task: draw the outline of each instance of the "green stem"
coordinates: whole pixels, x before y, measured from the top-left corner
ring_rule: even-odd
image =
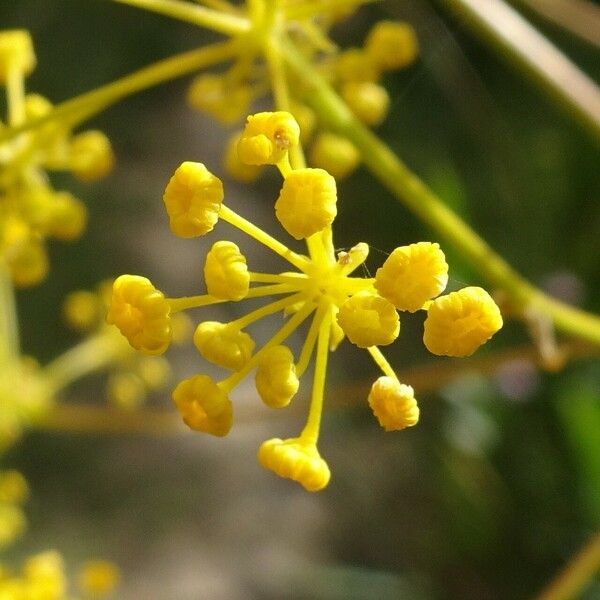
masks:
[[[19,358],[20,350],[18,322],[13,284],[9,273],[2,261],[0,261],[0,365],[7,365]]]
[[[321,121],[332,130],[350,140],[361,152],[363,162],[382,183],[419,218],[450,243],[493,285],[503,290],[511,300],[512,308],[520,313],[539,310],[550,317],[557,328],[572,335],[600,344],[600,318],[563,303],[546,295],[523,278],[476,233],[437,197],[433,191],[417,176],[375,135],[355,118],[347,106],[316,71],[296,50],[290,43],[281,45],[288,65],[306,86],[305,99],[317,113]]]

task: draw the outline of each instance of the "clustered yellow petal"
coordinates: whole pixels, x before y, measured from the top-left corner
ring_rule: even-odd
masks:
[[[218,220],[220,207],[224,196],[222,181],[215,176],[201,163],[187,161],[181,164],[177,169],[167,185],[163,196],[163,200],[170,220],[170,226],[173,233],[181,237],[186,238],[201,236],[211,231]]]
[[[248,294],[250,281],[246,259],[235,243],[227,241],[218,241],[212,247],[205,258],[204,275],[208,293],[217,298],[235,301],[241,300]]]
[[[424,324],[424,334],[423,341],[428,350],[434,354],[458,357],[464,357],[469,356],[496,333],[503,326],[503,321],[499,308],[488,293],[480,287],[467,287],[440,297],[433,301],[428,310],[428,314]]]
[[[201,74],[193,81],[188,91],[187,100],[190,106],[195,109],[208,114],[225,124],[231,124],[242,118],[248,111],[248,107],[252,99],[252,93],[248,85],[240,85],[229,80],[226,76],[214,74]]]
[[[258,460],[263,467],[272,471],[281,477],[293,480],[299,483],[308,491],[315,492],[326,487],[330,479],[330,471],[328,465],[321,457],[315,445],[303,441],[299,438],[293,438],[285,440],[275,438],[263,442],[259,449]]]
[[[299,380],[296,373],[293,354],[289,348],[280,344],[268,349],[263,355],[257,369],[255,378],[256,388],[261,398],[266,405],[273,408],[281,408],[287,406],[299,389]]]
[[[221,437],[226,435],[231,428],[233,416],[232,404],[226,393],[209,377],[205,375],[197,375],[179,383],[173,392],[172,397],[185,423],[192,429]]]
[[[368,396],[368,403],[381,426],[387,431],[399,430],[416,425],[419,419],[419,411],[412,386],[402,384],[397,380],[388,376],[382,376],[375,381]]]
[[[31,73],[35,67],[36,63],[36,59],[30,34],[25,30],[8,30],[0,32],[0,82],[5,82],[8,80],[11,70],[15,69],[26,74]]]
[[[107,323],[116,325],[121,332],[128,340],[132,347],[146,354],[154,355],[161,354],[167,349],[170,344],[172,335],[170,317],[170,305],[161,292],[146,278],[133,275],[122,275],[114,281],[111,302],[106,319]]]
[[[388,21],[381,21],[374,26],[367,36],[365,43],[365,50],[372,62],[381,70],[394,70],[403,68],[414,61],[418,53],[418,41],[414,29],[407,23]]]
[[[77,135],[73,137],[70,149],[72,169],[74,175],[82,181],[87,182],[94,181],[104,177],[112,170],[115,160],[111,144],[108,138],[103,132],[95,130],[89,130]]]
[[[194,344],[202,356],[210,362],[219,366],[236,371],[241,369],[251,358],[255,343],[250,335],[240,330],[233,324],[222,323],[214,321],[206,321],[199,324],[194,333]]]
[[[310,157],[311,164],[326,171],[337,180],[347,177],[350,173],[354,171],[360,162],[360,155],[358,150],[350,141],[343,137],[327,132],[318,135],[311,148]]]
[[[380,124],[386,116],[389,108],[390,99],[386,90],[383,86],[371,81],[351,81],[344,84],[341,90],[342,97],[358,119],[369,126],[374,126]]]

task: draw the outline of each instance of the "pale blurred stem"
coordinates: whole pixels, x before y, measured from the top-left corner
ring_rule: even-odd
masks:
[[[580,593],[585,589],[600,570],[600,533],[596,533],[592,538],[572,559],[566,566],[546,588],[536,598],[536,600],[571,600],[579,597]]]
[[[456,15],[464,25],[487,43],[512,65],[537,85],[565,109],[580,121],[583,125],[596,139],[600,139],[600,91],[597,85],[558,49],[541,34],[516,11],[502,0],[438,0],[440,4]]]
[[[215,44],[173,56],[155,63],[108,84],[57,105],[47,114],[40,118],[31,120],[19,126],[7,128],[0,131],[0,142],[13,138],[20,133],[37,128],[50,121],[63,121],[73,126],[104,110],[109,106],[129,96],[154,86],[209,66],[221,63],[231,59],[239,52],[244,40],[232,40],[227,42]]]
[[[88,338],[84,341],[63,353],[43,368],[42,374],[53,395],[65,388],[73,382],[91,373],[104,368],[116,359],[119,353],[120,340],[116,340],[113,332],[103,331]]]
[[[19,332],[14,289],[10,275],[4,263],[0,259],[0,365],[3,367],[18,359],[20,353]]]
[[[330,129],[348,139],[359,149],[364,163],[372,173],[393,195],[426,224],[455,247],[472,266],[492,285],[502,290],[509,298],[512,310],[521,315],[528,311],[539,312],[551,318],[556,328],[566,333],[600,344],[600,318],[551,298],[533,286],[521,276],[457,215],[416,175],[375,135],[355,118],[347,106],[328,84],[291,44],[282,45],[287,64],[305,86],[304,98],[316,112],[321,122]]]

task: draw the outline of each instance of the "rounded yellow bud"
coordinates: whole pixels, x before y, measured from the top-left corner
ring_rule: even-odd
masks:
[[[29,487],[25,478],[20,472],[11,469],[0,472],[0,502],[12,504],[23,503],[27,498],[29,494]]]
[[[91,597],[98,598],[109,594],[119,585],[120,579],[120,573],[119,569],[114,563],[104,560],[95,560],[85,562],[80,570],[78,580],[79,587],[83,593]]]
[[[98,323],[101,310],[101,302],[97,295],[91,292],[83,290],[78,290],[67,295],[63,305],[63,314],[67,323],[74,329],[80,331],[85,331],[89,330]]]
[[[367,37],[365,44],[366,52],[375,65],[382,70],[393,70],[403,68],[414,61],[418,53],[418,42],[414,29],[407,23],[388,21],[381,21],[372,28]]]
[[[357,118],[364,123],[370,126],[374,126],[380,124],[386,116],[389,108],[389,96],[385,88],[373,82],[367,81],[362,82],[349,82],[344,85],[341,91],[341,95]]]
[[[198,375],[179,383],[173,392],[172,397],[185,423],[193,430],[200,431],[221,437],[227,435],[232,425],[233,415],[232,404],[224,391],[209,377],[205,375]]]
[[[331,225],[337,213],[337,192],[335,180],[331,175],[322,169],[305,168],[291,171],[285,179],[275,206],[276,216],[286,231],[296,239],[307,238]]]
[[[321,133],[315,140],[312,146],[310,154],[310,160],[312,165],[318,168],[322,168],[332,175],[338,181],[348,176],[356,169],[360,162],[360,154],[356,147],[347,139],[331,133]]]
[[[114,281],[111,302],[106,319],[107,323],[116,325],[121,332],[135,349],[149,355],[155,355],[162,354],[168,347],[171,341],[170,306],[163,293],[156,289],[147,278],[133,275],[122,275]]]
[[[235,180],[247,184],[256,181],[260,176],[263,170],[263,166],[249,165],[241,161],[238,154],[238,145],[241,138],[241,132],[238,132],[229,139],[226,145],[224,160],[224,167],[226,172]]]
[[[62,558],[58,552],[54,551],[48,551],[29,558],[25,563],[23,568],[23,572],[28,582],[28,591],[33,598],[43,598],[49,600],[59,600],[65,597],[67,589],[67,583]]]
[[[367,53],[361,49],[355,48],[351,48],[341,53],[338,57],[335,66],[336,75],[341,82],[354,82],[377,81],[379,77],[379,73],[373,62]]]
[[[135,410],[143,403],[146,397],[146,389],[143,381],[137,374],[126,372],[113,374],[109,379],[107,386],[107,396],[112,403],[119,408],[125,410]]]
[[[0,82],[6,82],[9,76],[10,69],[15,69],[25,74],[31,73],[36,66],[36,60],[31,37],[28,31],[24,30],[5,30],[0,33]]]
[[[326,487],[330,479],[330,471],[327,464],[321,457],[315,445],[302,442],[299,438],[292,438],[284,441],[275,437],[262,443],[258,452],[258,460],[263,467],[272,471],[281,477],[293,480],[301,484],[307,491],[316,492]]]
[[[26,95],[24,105],[26,118],[29,120],[39,118],[49,113],[53,106],[50,100],[39,94],[34,93]]]
[[[400,329],[399,317],[393,304],[381,297],[369,292],[359,292],[348,299],[340,307],[337,318],[339,324],[350,341],[359,347],[364,348],[377,345],[389,345],[398,337]]]
[[[448,281],[448,267],[444,254],[437,243],[421,242],[396,248],[388,257],[382,266],[377,270],[375,280],[375,288],[380,295],[390,301],[400,310],[414,312],[422,308],[424,303],[434,298],[444,291]]]
[[[247,296],[249,289],[250,279],[245,256],[240,252],[238,247],[235,243],[227,241],[218,241],[212,247],[205,259],[204,274],[208,293],[216,298],[238,301]]]
[[[16,287],[24,288],[33,286],[38,284],[46,277],[49,270],[49,263],[46,251],[42,242],[37,237],[31,236],[26,239],[7,248],[5,256],[12,279]]]
[[[298,145],[300,133],[298,124],[290,113],[282,111],[276,112],[262,112],[248,117],[246,125],[238,144],[238,156],[244,164],[254,165],[277,164],[285,157],[289,149]]]
[[[167,360],[161,357],[145,357],[139,362],[138,373],[139,371],[139,376],[147,388],[151,390],[157,390],[165,386],[171,375],[171,368]]]
[[[211,231],[218,220],[219,212],[224,196],[222,181],[215,176],[201,163],[187,161],[181,164],[177,169],[167,185],[163,196],[163,200],[170,220],[170,228],[174,234],[184,238],[189,238],[203,235]]]
[[[187,93],[187,101],[190,106],[198,111],[205,112],[224,124],[230,124],[241,119],[248,112],[248,108],[252,99],[252,91],[249,85],[237,84],[231,84],[223,75],[209,74],[203,74],[194,79]]]
[[[423,341],[428,350],[434,354],[457,357],[464,357],[469,356],[494,335],[503,325],[503,321],[499,308],[489,294],[483,289],[479,287],[467,287],[440,297],[433,301],[428,310],[428,315],[424,324],[424,334]]]
[[[199,324],[194,333],[194,344],[202,356],[211,363],[237,372],[251,359],[255,344],[250,335],[240,330],[234,325],[212,321],[207,321]]]
[[[264,354],[257,368],[255,380],[257,390],[261,398],[266,405],[273,408],[281,408],[287,406],[298,390],[299,382],[296,372],[293,354],[287,346],[279,345],[268,349]]]
[[[0,550],[9,545],[22,535],[26,528],[27,524],[25,516],[21,508],[11,503],[0,503]]]
[[[54,195],[52,203],[50,207],[50,216],[49,221],[46,226],[46,233],[50,236],[65,241],[71,241],[80,237],[86,227],[88,215],[86,206],[83,202],[67,192],[59,192]]]
[[[315,130],[316,122],[316,116],[313,110],[306,105],[298,102],[292,102],[291,111],[299,126],[300,130],[300,144],[306,144],[310,139]]]
[[[396,380],[387,376],[382,376],[375,381],[368,396],[368,402],[380,424],[386,431],[400,430],[417,424],[419,417],[419,411],[412,387],[400,383]]]
[[[72,138],[70,149],[70,157],[71,169],[74,175],[83,182],[90,182],[100,179],[106,175],[112,170],[115,160],[111,144],[108,138],[103,132],[95,130],[91,130],[78,134]]]

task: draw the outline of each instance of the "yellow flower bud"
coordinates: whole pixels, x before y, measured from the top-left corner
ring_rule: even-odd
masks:
[[[85,182],[90,182],[100,179],[106,175],[112,170],[115,161],[111,143],[105,134],[100,131],[95,130],[91,130],[78,134],[72,138],[70,149],[70,155],[71,169],[75,177]]]
[[[157,390],[163,387],[167,382],[171,375],[171,368],[167,360],[161,357],[144,357],[139,363],[139,376],[147,388],[151,390]]]
[[[31,73],[35,67],[36,63],[36,59],[30,34],[25,30],[8,30],[0,32],[0,82],[6,82],[11,69],[16,69],[25,74]]]
[[[261,398],[266,405],[273,408],[281,408],[287,406],[299,389],[299,381],[296,372],[293,355],[288,347],[280,345],[268,349],[263,356],[258,366],[255,379],[257,390]]]
[[[28,590],[32,598],[44,598],[44,600],[60,600],[65,596],[67,589],[67,583],[62,558],[58,552],[54,551],[48,551],[29,558],[25,563],[23,568],[23,572],[28,582]]]
[[[419,417],[419,411],[412,387],[400,383],[396,380],[387,376],[382,376],[375,381],[368,396],[368,402],[380,424],[386,431],[400,430],[417,424]]]
[[[322,230],[332,223],[337,213],[337,193],[335,179],[323,169],[305,168],[291,171],[285,179],[275,206],[276,216],[286,231],[296,239],[306,238]]]
[[[32,120],[43,116],[49,113],[53,106],[51,102],[42,95],[33,93],[34,94],[28,94],[25,98],[25,115],[28,120]]]
[[[445,289],[448,279],[448,267],[444,254],[437,243],[421,242],[396,248],[388,257],[382,266],[377,270],[375,280],[375,288],[380,295],[390,301],[400,310],[414,312],[422,308],[425,302],[437,296]]]
[[[276,438],[266,441],[259,447],[258,460],[263,467],[272,471],[281,477],[293,480],[301,484],[307,491],[316,492],[326,487],[330,479],[330,471],[327,464],[321,457],[315,445],[302,442],[299,438],[292,438],[284,441]]]
[[[360,121],[370,126],[374,126],[380,124],[386,116],[389,108],[389,96],[385,88],[373,82],[367,81],[362,82],[349,82],[344,85],[341,91],[342,96],[352,111]]]
[[[238,145],[241,138],[241,131],[229,138],[226,146],[224,160],[224,167],[226,172],[235,180],[246,184],[251,183],[257,180],[263,171],[263,166],[249,165],[241,161],[238,154]]]
[[[59,192],[54,195],[50,208],[50,216],[49,221],[46,226],[46,233],[50,236],[65,241],[71,241],[79,238],[85,229],[87,222],[87,208],[83,202],[67,192]]]
[[[301,144],[306,144],[312,136],[316,125],[316,116],[313,110],[306,105],[296,102],[292,102],[291,111],[300,128],[300,137],[299,139]]]
[[[107,386],[107,395],[109,400],[117,407],[124,410],[135,410],[143,403],[146,397],[146,389],[143,381],[136,373],[123,372],[114,374],[109,378]]]
[[[25,478],[20,472],[11,469],[0,472],[0,502],[13,504],[25,502],[29,494],[29,487]]]
[[[428,310],[428,315],[424,324],[424,334],[423,341],[428,350],[434,354],[458,357],[470,356],[502,327],[503,321],[499,308],[489,294],[483,289],[479,287],[467,287],[440,297],[433,301]]]
[[[222,389],[209,377],[205,375],[198,375],[179,383],[173,392],[172,397],[185,423],[193,430],[200,431],[221,437],[227,435],[231,428],[233,418],[232,403]]]
[[[144,353],[152,355],[162,354],[168,347],[171,341],[170,306],[162,293],[154,287],[150,281],[143,277],[132,275],[122,275],[116,279],[113,285],[113,291],[110,307],[106,318],[107,323],[116,325],[121,332],[128,340],[132,347]]]
[[[101,302],[97,295],[91,292],[83,290],[78,290],[67,295],[63,305],[63,312],[66,322],[74,329],[80,331],[86,331],[92,328],[98,322],[101,309]]]
[[[347,139],[331,133],[321,133],[313,143],[310,154],[310,160],[312,165],[325,170],[329,173],[338,181],[343,179],[349,175],[356,169],[360,162],[360,155],[356,147]]]
[[[335,66],[336,76],[343,82],[352,82],[377,81],[379,77],[379,73],[370,57],[363,50],[356,48],[351,48],[341,53],[338,57]]]
[[[82,592],[91,597],[98,598],[109,594],[119,585],[120,579],[120,574],[119,569],[114,563],[104,560],[94,560],[85,562],[80,571],[78,579],[79,586]]]
[[[289,149],[298,145],[300,132],[298,124],[292,115],[287,112],[281,111],[277,112],[264,112],[249,116],[243,133],[238,144],[238,156],[242,162],[251,165],[277,164],[285,157]]]
[[[393,70],[403,68],[414,61],[418,53],[418,41],[414,30],[409,24],[390,21],[381,21],[374,26],[368,35],[365,44],[366,52],[375,65],[382,70]]]
[[[0,503],[0,549],[2,549],[15,541],[25,531],[27,523],[23,511],[16,505],[9,503]]]
[[[255,344],[250,335],[238,329],[235,325],[211,321],[207,321],[199,324],[194,334],[194,344],[202,356],[210,362],[219,366],[235,371],[239,370],[251,359]]]
[[[235,243],[227,241],[218,241],[212,247],[206,257],[204,273],[207,289],[209,294],[218,298],[236,301],[243,299],[248,294],[250,281],[245,255],[241,254],[238,247]]]
[[[173,233],[184,238],[189,238],[203,235],[211,231],[218,220],[219,212],[224,196],[222,181],[208,171],[202,163],[184,162],[177,169],[167,185],[163,196],[163,200],[170,220],[170,226]]]
[[[399,334],[400,328],[399,317],[393,304],[381,297],[369,292],[359,292],[348,299],[341,305],[337,318],[339,324],[350,341],[359,347],[364,348],[377,345],[387,345],[393,342]]]
[[[193,108],[199,111],[207,113],[226,125],[239,120],[248,112],[248,108],[252,99],[252,91],[250,86],[237,83],[232,84],[223,75],[209,74],[202,74],[193,81],[187,93],[187,102]]]
[[[11,276],[15,286],[22,288],[34,286],[41,282],[47,275],[49,268],[49,263],[46,251],[42,242],[37,237],[31,236],[26,239],[7,248],[5,256]]]

